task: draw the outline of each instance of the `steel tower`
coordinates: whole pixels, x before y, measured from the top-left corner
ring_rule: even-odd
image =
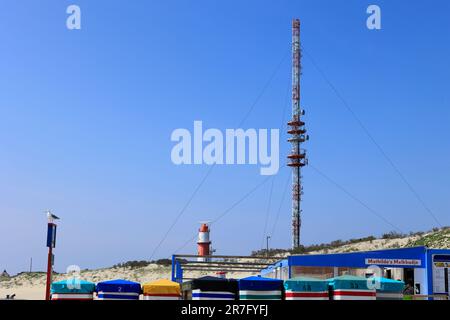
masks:
[[[292,144],[292,151],[288,158],[289,159],[288,166],[292,167],[292,248],[294,249],[300,246],[301,211],[300,206],[301,198],[303,191],[301,180],[301,168],[307,164],[306,151],[301,148],[301,144],[310,138],[306,135],[305,123],[300,118],[304,115],[304,111],[300,106],[300,85],[301,63],[300,34],[300,19],[294,19],[292,25],[292,119],[288,123],[289,128],[288,132],[291,136],[288,141]]]

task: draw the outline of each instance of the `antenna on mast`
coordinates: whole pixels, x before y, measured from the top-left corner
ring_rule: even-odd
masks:
[[[301,63],[300,34],[300,19],[294,19],[292,25],[292,120],[288,122],[289,129],[288,132],[291,136],[288,140],[292,145],[292,149],[291,153],[288,157],[289,161],[288,166],[292,167],[292,249],[300,247],[301,210],[300,207],[301,197],[303,193],[303,188],[301,182],[301,168],[307,165],[306,150],[301,148],[301,144],[310,139],[306,133],[305,124],[300,117],[306,113],[300,106],[300,85]]]

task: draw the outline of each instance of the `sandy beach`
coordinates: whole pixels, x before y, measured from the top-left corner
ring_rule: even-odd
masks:
[[[96,283],[101,281],[117,279],[124,279],[138,282],[142,284],[153,280],[164,279],[170,279],[171,275],[171,267],[153,264],[139,268],[112,268],[93,270],[82,271],[79,278]],[[45,273],[23,273],[0,282],[0,298],[4,299],[7,295],[16,294],[15,299],[38,300],[45,300],[45,285],[46,277]],[[238,278],[248,276],[248,273],[229,273],[228,276],[232,278]],[[66,274],[53,275],[53,281],[59,281],[69,278]],[[197,277],[208,275],[208,273],[202,272],[192,272],[191,275]]]
[[[367,251],[381,249],[389,249],[414,246],[419,245],[425,245],[429,247],[450,248],[450,228],[439,232],[428,232],[423,234],[391,239],[376,239],[369,241],[363,241],[355,243],[343,245],[333,249],[310,252],[310,254],[321,253],[353,252],[358,251]],[[92,270],[82,270],[78,278],[96,283],[101,281],[117,279],[123,279],[138,282],[142,284],[154,280],[171,278],[171,265],[148,264],[142,267],[115,267]],[[45,286],[46,276],[44,272],[26,272],[7,278],[0,279],[0,298],[4,298],[8,295],[16,294],[15,299],[24,299],[41,300],[45,298]],[[228,273],[226,277],[233,278],[242,278],[252,274],[239,272],[237,273]],[[206,275],[215,275],[207,272],[191,271],[188,275],[195,278]],[[55,274],[52,281],[58,281],[70,278],[65,274]]]

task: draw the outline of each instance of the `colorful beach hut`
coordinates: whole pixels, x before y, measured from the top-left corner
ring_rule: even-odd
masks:
[[[328,280],[331,288],[331,296],[333,300],[376,300],[376,290],[369,285],[370,280],[364,277],[361,277],[349,275],[343,275]]]
[[[93,300],[94,296],[95,288],[96,287],[94,283],[82,280],[74,279],[62,280],[64,281],[53,282],[51,285],[51,300]]]
[[[238,280],[239,300],[282,300],[283,296],[283,281],[278,279],[267,278],[255,276],[244,278]]]
[[[403,300],[403,292],[405,285],[404,281],[395,280],[387,278],[379,277],[371,278],[372,282],[376,289],[376,300]]]
[[[226,279],[215,277],[209,276],[205,276],[182,283],[183,298],[186,300],[236,300],[237,294],[237,281],[233,279]]]
[[[329,300],[329,290],[328,281],[323,279],[318,279],[310,277],[298,277],[284,281],[285,295],[285,300]]]
[[[139,283],[120,279],[115,280],[107,281],[97,283],[97,288],[96,288],[98,300],[138,300],[141,292],[141,286]]]
[[[144,300],[181,300],[181,289],[179,283],[164,279],[158,280],[143,284],[142,289]]]

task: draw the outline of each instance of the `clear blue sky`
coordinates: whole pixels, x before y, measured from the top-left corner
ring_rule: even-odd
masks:
[[[170,159],[172,129],[191,128],[194,120],[203,120],[205,126],[223,129],[236,127],[261,91],[282,58],[290,48],[292,17],[302,19],[302,44],[374,137],[443,224],[449,224],[450,138],[450,58],[450,4],[447,0],[425,1],[188,1],[30,1],[4,0],[0,12],[0,267],[13,273],[26,270],[31,256],[35,269],[44,270],[46,261],[46,219],[43,210],[50,208],[62,218],[58,230],[55,269],[62,272],[70,263],[93,269],[132,259],[149,259],[156,245],[182,208],[207,170],[207,166],[174,166]],[[363,131],[308,58],[303,57],[302,104],[307,111],[306,121],[311,139],[307,145],[310,162],[403,231],[431,229],[436,224]],[[385,233],[393,228],[308,167],[304,171],[304,188],[302,242],[308,244]],[[168,257],[197,231],[199,220],[212,220],[264,179],[256,166],[217,166],[153,258]],[[271,181],[232,210],[212,228],[213,245],[219,254],[246,254],[261,247]],[[286,94],[290,80],[290,61],[288,57],[242,127],[247,128],[281,128],[282,163],[290,148],[281,120],[286,103]],[[282,204],[279,220],[271,241],[273,247],[290,247],[290,197],[289,193]],[[283,168],[275,178],[267,229],[272,228],[290,170]],[[374,2],[382,8],[382,31],[371,31],[366,28],[366,7]],[[82,30],[70,31],[65,27],[67,5],[77,3],[82,9]],[[193,243],[182,251],[193,254],[195,247]]]

